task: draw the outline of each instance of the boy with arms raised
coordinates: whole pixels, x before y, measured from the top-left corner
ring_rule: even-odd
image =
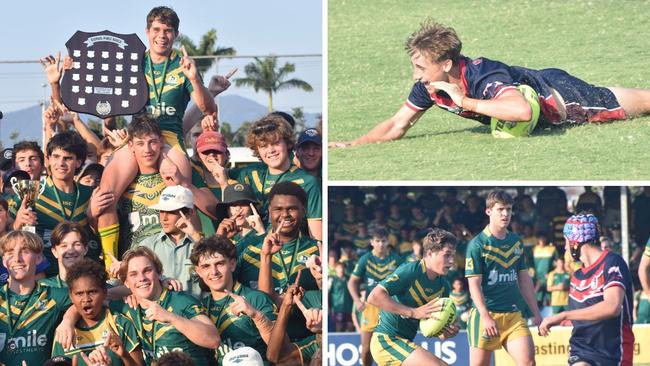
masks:
[[[489,365],[493,351],[504,346],[517,365],[535,365],[533,338],[522,315],[522,309],[517,308],[522,296],[535,317],[535,324],[541,323],[541,316],[537,306],[532,280],[528,273],[523,252],[523,244],[519,236],[507,230],[512,214],[513,199],[506,191],[496,190],[489,193],[486,200],[486,213],[489,218],[489,225],[468,244],[465,268],[465,274],[468,279],[470,293],[473,305],[467,327],[470,347],[470,362],[472,366]]]
[[[372,333],[377,325],[379,320],[380,309],[374,305],[367,302],[360,295],[360,284],[365,281],[366,289],[366,294],[370,294],[377,284],[388,276],[393,273],[398,266],[402,263],[402,258],[398,255],[390,250],[388,243],[388,231],[383,228],[378,228],[371,235],[370,245],[372,246],[372,250],[361,257],[357,263],[348,282],[348,289],[353,299],[355,309],[362,312],[362,316],[360,321],[362,349],[362,361],[364,366],[370,366],[373,360],[370,348]]]
[[[371,349],[373,357],[380,366],[411,365],[415,366],[428,364],[437,365],[447,365],[431,353],[411,342],[416,334],[420,319],[425,319],[440,308],[436,299],[449,296],[450,286],[445,276],[453,265],[457,239],[452,233],[439,229],[433,229],[423,240],[424,257],[420,261],[404,264],[377,285],[368,296],[368,302],[381,309],[379,323],[372,334]],[[447,327],[440,339],[446,339],[456,335],[460,327],[454,324]]]
[[[36,282],[36,265],[43,259],[43,241],[35,234],[19,230],[8,233],[0,239],[0,253],[3,263],[9,273],[8,283],[0,288],[0,334],[7,335],[0,344],[0,362],[8,366],[23,366],[23,361],[28,365],[42,365],[50,356],[55,327],[58,319],[71,303],[66,289],[55,288],[41,285]]]
[[[160,6],[151,10],[147,16],[146,33],[150,48],[145,54],[143,66],[149,90],[149,100],[146,107],[148,114],[154,118],[163,132],[167,161],[156,160],[156,167],[162,170],[174,165],[186,181],[191,181],[191,167],[185,151],[183,140],[183,124],[182,119],[190,97],[204,114],[211,114],[217,112],[215,103],[202,81],[194,62],[182,48],[180,53],[172,48],[175,40],[179,34],[180,21],[177,14],[171,8]],[[126,149],[117,149],[101,180],[100,188],[117,196],[122,194],[137,176],[139,166]],[[116,255],[119,227],[120,223],[114,212],[107,212],[99,217],[98,225],[104,251]],[[212,124],[211,129],[217,127]]]
[[[66,350],[56,341],[53,347],[52,356],[62,355],[71,358],[83,352],[88,355],[90,360],[96,363],[110,364],[114,366],[145,366],[135,327],[131,321],[121,314],[113,312],[103,305],[107,297],[107,291],[106,282],[108,278],[105,270],[101,264],[88,259],[81,259],[67,274],[66,285],[69,289],[70,297],[78,313],[81,317],[75,326],[76,340],[77,347]],[[79,362],[79,366],[90,366],[83,359]]]

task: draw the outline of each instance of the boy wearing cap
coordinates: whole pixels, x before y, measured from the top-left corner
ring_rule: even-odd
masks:
[[[322,137],[319,131],[314,128],[305,129],[300,135],[296,147],[296,156],[300,164],[300,168],[304,170],[321,181],[322,179]]]
[[[634,335],[632,331],[633,297],[633,288],[628,266],[620,255],[600,248],[599,240],[601,228],[595,215],[582,213],[570,217],[563,228],[566,244],[566,251],[570,253],[573,259],[581,262],[581,268],[572,274],[569,294],[569,310],[546,318],[539,326],[539,331],[542,336],[548,336],[551,327],[569,319],[572,323],[573,327],[570,343],[569,365],[592,366],[616,365],[629,366],[633,365]]]
[[[280,182],[293,182],[299,185],[307,194],[306,215],[310,236],[318,240],[322,238],[321,203],[321,191],[319,181],[305,171],[291,164],[290,153],[294,144],[293,132],[289,125],[283,118],[272,114],[264,117],[254,123],[248,132],[246,145],[262,160],[262,163],[251,164],[240,171],[237,180],[250,185],[253,189],[257,199],[265,213],[269,203],[267,196],[273,187]]]
[[[0,311],[3,315],[0,319],[0,332],[3,336],[0,351],[0,363],[9,366],[21,366],[23,361],[28,365],[43,365],[49,357],[57,321],[61,315],[71,304],[67,289],[54,288],[40,285],[36,281],[36,265],[42,260],[43,252],[43,241],[35,234],[24,231],[13,231],[0,239],[0,252],[3,264],[7,269],[9,273],[8,283],[0,287]]]
[[[86,164],[78,175],[76,180],[79,184],[91,187],[93,189],[99,186],[104,169],[103,165],[96,163],[90,163]]]
[[[203,236],[194,226],[190,220],[194,213],[193,195],[190,190],[182,186],[171,186],[164,189],[157,204],[151,206],[150,208],[159,212],[161,232],[145,238],[137,245],[148,247],[161,259],[166,277],[177,279],[181,284],[183,291],[198,298],[201,294],[198,279],[191,269],[190,255],[195,243],[199,241]]]
[[[238,253],[242,253],[248,245],[258,243],[266,230],[256,207],[257,202],[250,186],[240,183],[237,183],[226,186],[223,192],[223,202],[217,205],[217,219],[220,223],[217,229],[217,235],[221,235],[227,237],[234,243]]]
[[[211,196],[212,202],[208,204],[205,210],[199,207],[199,216],[202,225],[202,229],[206,236],[210,236],[214,234],[217,223],[213,221],[216,214],[214,210],[216,203],[222,200],[222,190],[229,184],[237,183],[237,181],[228,177],[228,166],[229,152],[227,143],[221,133],[213,131],[205,131],[198,136],[195,146],[195,155],[191,161],[192,165],[192,184],[202,191],[204,191]]]

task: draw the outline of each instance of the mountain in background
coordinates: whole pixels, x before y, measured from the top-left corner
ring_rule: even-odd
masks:
[[[3,118],[0,122],[0,141],[4,147],[13,145],[14,141],[10,139],[12,133],[17,132],[18,135],[15,141],[28,140],[32,140],[42,142],[42,130],[41,107],[37,105],[20,110],[5,113]],[[232,94],[219,97],[219,115],[221,121],[228,122],[231,126],[234,132],[246,121],[253,121],[263,116],[267,113],[267,107],[247,98],[242,97],[238,95]],[[314,127],[318,122],[319,113],[305,113],[306,127]],[[87,121],[90,116],[82,115],[82,120]]]

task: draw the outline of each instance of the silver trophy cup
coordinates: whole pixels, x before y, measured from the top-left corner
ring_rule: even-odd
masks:
[[[31,210],[35,209],[36,202],[45,189],[45,182],[38,180],[19,180],[15,177],[12,177],[10,182],[15,193],[24,201],[27,208]],[[23,225],[22,230],[36,233],[36,227],[32,225]]]

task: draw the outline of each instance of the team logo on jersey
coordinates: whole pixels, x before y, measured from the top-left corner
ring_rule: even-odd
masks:
[[[495,270],[491,270],[488,276],[488,285],[494,285],[498,283],[517,282],[517,272],[513,269],[506,273],[500,273]]]
[[[47,301],[46,300],[43,300],[39,301],[36,307],[37,312],[38,311],[42,311],[46,310],[47,305]]]
[[[166,80],[166,84],[177,85],[179,82],[178,77],[174,75],[169,75]]]
[[[302,255],[300,256],[299,256],[297,260],[299,263],[303,263],[303,264],[307,262],[309,258],[307,255]]]

